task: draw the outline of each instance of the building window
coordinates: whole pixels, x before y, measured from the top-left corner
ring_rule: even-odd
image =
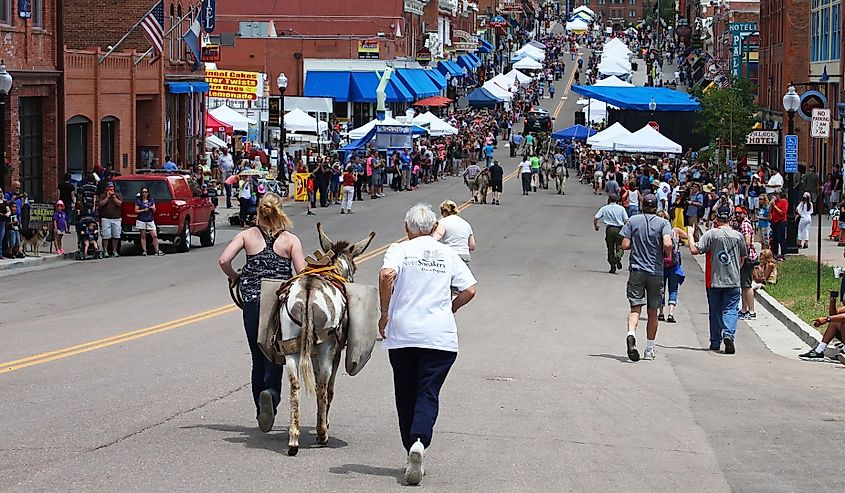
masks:
[[[78,114],[68,120],[66,126],[66,141],[67,173],[83,175],[87,172],[89,138],[91,121],[87,118]]]
[[[175,29],[173,29],[176,20],[175,13],[175,5],[171,4],[170,7],[169,23],[171,30],[170,34],[168,36],[168,49],[169,59],[171,62],[175,61],[174,40],[174,35]]]
[[[36,200],[40,200],[42,196],[42,147],[43,125],[42,98],[38,97],[21,97],[19,102],[20,148],[20,179],[23,191],[27,193]]]
[[[11,24],[12,18],[12,4],[13,0],[0,0],[0,23],[7,24]]]
[[[636,17],[636,12],[635,10],[631,10],[629,13],[629,17],[633,18]]]
[[[820,25],[820,32],[821,30],[820,43],[819,58],[821,61],[825,61],[829,59],[829,31],[830,27],[829,22],[829,8],[825,8],[821,10]]]
[[[835,61],[839,59],[841,50],[840,46],[841,38],[841,0],[812,0],[811,5],[810,62],[819,62]]]
[[[177,6],[177,22],[179,27],[173,31],[173,42],[176,43],[177,51],[178,61],[183,61],[185,58],[185,50],[186,46],[184,42],[180,39],[181,35],[184,31],[182,28],[183,20],[183,15],[182,8],[181,4]]]
[[[112,116],[101,119],[100,140],[100,164],[104,167],[108,168],[112,166],[116,166],[116,148],[118,125],[118,119]]]
[[[34,27],[43,28],[44,26],[44,0],[31,0],[32,18],[32,24]]]
[[[836,4],[831,7],[831,39],[830,60],[839,60],[841,47],[840,46],[841,33],[840,18],[840,10],[841,4]]]
[[[819,12],[813,12],[811,15],[811,35],[810,58],[811,62],[819,61],[819,28],[818,26]]]
[[[629,0],[629,4],[632,5],[636,5],[636,0]]]

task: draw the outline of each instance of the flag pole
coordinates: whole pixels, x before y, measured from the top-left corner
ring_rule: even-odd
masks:
[[[172,27],[163,34],[163,38],[167,37],[172,31],[182,24],[183,21],[191,15],[194,11],[193,7],[182,17],[176,21]],[[153,49],[152,45],[149,49],[136,60],[135,59],[134,65],[136,65],[148,56]]]
[[[98,63],[102,64],[101,63],[109,56],[126,40],[151,12],[155,9],[159,2],[156,2],[151,9],[138,20],[120,39],[117,43],[110,47],[106,53],[100,57]]]

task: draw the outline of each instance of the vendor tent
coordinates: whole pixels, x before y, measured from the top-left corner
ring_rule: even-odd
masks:
[[[597,82],[592,86],[607,87],[634,87],[634,85],[626,81],[624,81],[615,76],[610,76]]]
[[[594,129],[580,125],[575,125],[558,131],[551,134],[552,138],[560,140],[585,140],[589,137],[597,133]]]
[[[227,143],[215,135],[212,134],[205,137],[205,148],[210,149],[226,147]]]
[[[232,125],[220,121],[211,114],[210,113],[206,113],[205,125],[207,133],[224,133],[227,135],[232,135],[233,131]]]
[[[528,45],[530,45],[536,48],[538,48],[542,50],[546,50],[546,45],[536,40],[532,40],[528,42]]]
[[[231,125],[235,131],[243,132],[247,132],[250,125],[257,125],[257,122],[242,115],[233,109],[225,105],[223,105],[208,112],[214,117],[214,118],[221,122]]]
[[[514,56],[517,56],[525,54],[536,60],[541,61],[545,60],[545,50],[534,46],[529,43],[525,45],[514,53]]]
[[[585,32],[588,28],[588,23],[581,19],[577,18],[574,20],[566,23],[566,30],[576,32]]]
[[[609,60],[603,61],[599,64],[597,69],[600,74],[607,75],[625,76],[631,73],[631,64],[624,60],[615,59],[613,60]]]
[[[479,87],[467,96],[470,107],[477,108],[489,108],[494,107],[502,101],[482,87]]]
[[[543,69],[543,64],[529,57],[526,57],[513,64],[513,69],[526,70],[539,70]]]
[[[385,117],[385,119],[381,121],[375,119],[362,126],[349,131],[349,138],[352,140],[360,139],[367,135],[370,131],[375,128],[376,124],[393,125],[403,125],[402,123],[395,119],[391,117]]]
[[[603,51],[624,51],[631,54],[631,51],[625,43],[621,39],[614,37],[607,41],[603,46]]]
[[[662,135],[650,125],[645,125],[644,127],[628,136],[622,137],[616,140],[614,146],[614,150],[625,152],[652,153],[673,153],[678,154],[682,152],[681,145]]]
[[[413,118],[412,122],[420,126],[424,127],[428,125],[429,134],[434,137],[448,135],[456,135],[459,130],[430,112],[426,112],[420,114]]]
[[[573,13],[570,20],[581,20],[588,23],[593,21],[595,19],[588,14],[584,12],[576,12],[574,13]]]
[[[284,115],[283,119],[285,128],[287,131],[294,132],[312,132],[317,133],[318,129],[318,122],[316,118],[312,117],[300,109],[294,109]],[[319,132],[322,133],[327,131],[329,125],[325,122],[321,121],[319,123]]]
[[[679,112],[690,111],[697,111],[701,109],[700,104],[687,93],[667,88],[643,87],[604,87],[575,85],[571,90],[584,96],[606,102],[625,110],[649,111],[649,103],[653,98],[657,106],[656,111],[660,112],[667,111],[675,111]]]
[[[601,123],[608,120],[608,113],[609,105],[604,102],[596,100],[590,100],[588,104],[584,106],[582,110],[584,113],[586,118],[588,118],[590,123]]]
[[[492,80],[489,80],[482,85],[482,88],[488,91],[495,97],[500,100],[505,101],[510,101],[513,97],[513,93],[507,88],[501,86]]]
[[[587,139],[587,144],[596,150],[613,150],[615,141],[632,134],[623,126],[617,122],[604,130],[595,134]]]
[[[595,17],[595,12],[593,11],[588,7],[584,5],[581,5],[573,10],[573,13],[580,12],[584,12],[591,16]]]
[[[532,77],[523,73],[515,69],[514,68],[504,76],[511,78],[515,78],[518,81],[520,85],[528,85],[533,79]]]

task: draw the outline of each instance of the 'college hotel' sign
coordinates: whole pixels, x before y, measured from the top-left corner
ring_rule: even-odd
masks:
[[[225,70],[205,70],[205,79],[209,86],[208,96],[218,98],[241,100],[257,100],[260,92],[260,80],[259,73],[255,72],[249,72]]]

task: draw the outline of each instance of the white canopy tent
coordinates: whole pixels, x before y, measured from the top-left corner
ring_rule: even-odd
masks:
[[[513,69],[524,70],[539,70],[543,69],[543,64],[536,60],[530,57],[526,57],[518,61],[513,64]]]
[[[581,5],[573,10],[573,13],[582,12],[584,12],[593,17],[595,16],[595,12],[593,11],[585,5]]]
[[[503,101],[510,101],[513,97],[513,93],[490,80],[486,82],[482,85],[482,88],[488,91],[494,96],[499,99]]]
[[[209,111],[217,120],[232,125],[234,131],[247,132],[250,125],[257,125],[257,122],[242,115],[235,110],[225,105],[224,105]]]
[[[349,131],[349,136],[350,140],[356,140],[361,138],[367,135],[377,124],[392,125],[403,125],[403,123],[391,117],[384,117],[386,118],[382,121],[375,119],[362,126],[355,129]]]
[[[312,117],[300,109],[296,108],[284,115],[284,123],[286,131],[295,132],[312,132],[317,133],[318,126],[318,122],[316,118]],[[328,123],[321,121],[319,123],[319,132],[322,133],[328,131]]]
[[[413,118],[412,123],[422,126],[426,124],[428,125],[429,134],[434,137],[448,135],[454,135],[458,134],[458,129],[452,126],[429,111],[428,112],[422,113]]]
[[[227,144],[221,139],[215,135],[211,134],[206,136],[205,141],[205,145],[206,149],[210,149],[219,148],[225,147]]]
[[[612,75],[608,77],[597,81],[593,86],[606,87],[634,87],[634,85],[629,82],[619,79],[616,75]]]
[[[516,69],[512,69],[511,71],[504,75],[509,78],[514,79],[518,81],[520,85],[528,85],[533,79],[532,77],[523,73]]]
[[[582,110],[590,123],[600,123],[607,121],[608,113],[608,108],[614,108],[613,106],[601,101],[593,99],[588,104],[583,106]]]
[[[629,62],[622,60],[610,60],[599,63],[598,67],[598,71],[600,74],[607,75],[626,76],[631,73],[631,65]]]
[[[584,20],[576,18],[575,20],[566,23],[566,30],[571,31],[586,31],[588,28],[588,24]]]
[[[540,49],[545,50],[546,46],[546,45],[536,40],[532,40],[527,43],[530,45]]]
[[[617,139],[614,145],[614,150],[626,152],[655,153],[670,153],[679,154],[683,151],[681,145],[662,135],[648,124],[630,135]]]
[[[526,53],[530,55],[531,57],[541,61],[545,59],[545,51],[543,48],[539,48],[529,43],[528,43],[514,53],[517,54]]]
[[[614,37],[607,41],[603,46],[603,51],[624,51],[627,53],[631,53],[631,51],[628,47],[623,41],[618,38]]]
[[[611,126],[592,136],[587,139],[587,144],[596,150],[613,150],[615,141],[632,134],[628,130],[618,122],[611,125]]]
[[[509,92],[512,88],[515,89],[519,85],[515,77],[510,77],[506,74],[498,74],[489,81],[494,83],[499,87]]]

